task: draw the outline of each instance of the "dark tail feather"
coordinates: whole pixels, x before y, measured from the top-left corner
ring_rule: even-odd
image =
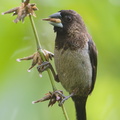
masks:
[[[83,96],[73,96],[72,98],[74,102],[76,110],[76,112],[77,120],[87,120],[86,115],[86,106],[87,96],[81,97]]]

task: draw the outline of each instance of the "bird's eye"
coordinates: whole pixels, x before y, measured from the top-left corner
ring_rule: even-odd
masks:
[[[70,22],[71,22],[72,18],[71,16],[65,16],[64,20],[65,18],[65,21]]]

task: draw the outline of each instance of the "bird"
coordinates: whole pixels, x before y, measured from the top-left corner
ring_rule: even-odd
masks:
[[[86,26],[81,16],[76,11],[72,10],[61,10],[49,16],[50,17],[42,20],[49,21],[50,24],[54,26],[54,31],[56,34],[54,52],[55,67],[57,72],[57,76],[58,80],[66,90],[67,91],[69,92],[69,96],[64,99],[68,99],[70,97],[71,97],[74,103],[76,111],[76,119],[79,120],[87,120],[86,113],[86,104],[88,96],[92,93],[95,84],[97,72],[97,57],[98,52],[95,44],[87,30]]]

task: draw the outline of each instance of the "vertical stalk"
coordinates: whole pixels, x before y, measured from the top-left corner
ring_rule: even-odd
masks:
[[[61,107],[65,118],[67,120],[69,120],[69,117],[68,116],[65,108],[63,104]]]
[[[31,15],[29,15],[29,17],[32,27],[35,37],[37,48],[38,53],[39,52],[41,57],[43,61],[46,61],[45,56],[43,54],[42,48],[40,42],[37,31],[35,26],[34,21]],[[50,69],[47,69],[47,70],[50,80],[53,90],[54,91],[58,90],[57,89],[54,82],[53,77],[51,73]],[[69,120],[67,113],[65,109],[64,105],[60,106],[62,107],[62,109],[64,116],[66,120]]]
[[[43,54],[42,48],[40,42],[37,31],[35,26],[34,21],[31,15],[29,15],[30,20],[33,30],[35,36],[37,48],[38,52],[39,52],[41,57],[43,61],[46,61],[45,56]],[[50,80],[53,90],[53,91],[57,90],[55,86],[55,83],[54,83],[52,75],[50,69],[47,69],[47,70]]]
[[[35,37],[37,48],[37,50],[42,49],[41,46],[40,42],[36,28],[32,17],[30,14],[29,17],[32,27]],[[44,59],[44,58],[43,57],[43,59]]]

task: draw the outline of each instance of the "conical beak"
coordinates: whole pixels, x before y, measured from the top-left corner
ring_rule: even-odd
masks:
[[[50,24],[56,27],[64,28],[63,27],[63,25],[61,21],[61,17],[60,12],[53,14],[49,16],[49,18],[42,19],[45,21],[49,21]]]

